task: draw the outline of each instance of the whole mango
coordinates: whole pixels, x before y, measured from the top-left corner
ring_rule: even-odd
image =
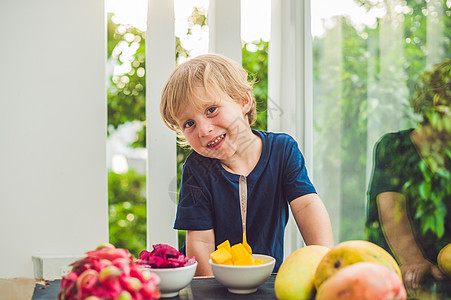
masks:
[[[275,292],[277,299],[281,300],[290,299],[297,299],[301,300],[306,299],[314,299],[315,292],[314,281],[315,272],[318,265],[321,260],[330,249],[324,246],[316,245],[311,245],[298,249],[290,254],[280,267],[274,283]]]
[[[316,271],[314,282],[316,288],[319,289],[322,283],[332,276],[341,269],[347,266],[360,262],[373,262],[381,264],[396,272],[400,278],[402,278],[400,269],[394,258],[383,248],[371,242],[360,240],[351,240],[349,241],[341,242],[331,249],[323,258],[319,264]]]
[[[451,278],[451,242],[441,249],[437,257],[437,261],[439,269],[445,274],[449,277]]]
[[[385,266],[378,263],[370,262],[360,262],[342,268],[320,286],[317,293],[316,300],[405,300],[407,297],[403,283],[397,273]]]

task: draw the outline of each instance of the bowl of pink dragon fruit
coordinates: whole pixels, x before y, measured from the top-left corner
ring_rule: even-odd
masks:
[[[180,290],[188,286],[194,276],[198,264],[195,257],[190,258],[182,254],[174,248],[165,244],[155,244],[152,251],[143,250],[139,255],[139,259],[138,262],[144,270],[147,270],[155,274],[157,274],[160,280],[159,289],[162,297],[174,297],[178,295]]]
[[[62,278],[58,295],[58,300],[80,300],[84,299],[95,300],[108,300],[119,299],[123,300],[146,299],[159,299],[160,293],[158,288],[159,278],[156,274],[147,269],[142,269],[140,264],[130,254],[126,249],[115,248],[115,246],[110,244],[105,244],[96,248],[96,250],[87,252],[87,256],[71,264],[72,268],[71,272]]]

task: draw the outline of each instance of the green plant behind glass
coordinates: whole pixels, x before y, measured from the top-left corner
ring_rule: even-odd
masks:
[[[413,191],[411,196],[414,201],[414,205],[416,209],[415,219],[421,223],[422,233],[432,232],[438,238],[443,238],[444,232],[446,215],[449,213],[445,201],[451,200],[451,59],[437,65],[432,71],[425,72],[419,79],[416,85],[412,103],[415,112],[422,115],[423,119],[416,130],[422,141],[418,146],[422,159],[419,163],[419,167],[423,174],[423,178],[413,178],[407,182],[404,187],[405,191]]]

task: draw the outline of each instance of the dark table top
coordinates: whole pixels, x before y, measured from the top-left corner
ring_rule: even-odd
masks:
[[[257,289],[257,291],[251,294],[241,295],[231,293],[213,277],[194,278],[190,284],[179,292],[179,296],[170,298],[161,298],[164,299],[181,299],[185,300],[198,299],[258,299],[262,300],[267,299],[276,299],[274,289],[275,274],[272,274],[268,280]],[[54,281],[47,281],[45,285],[37,284],[33,295],[32,300],[55,300],[60,289],[60,280],[56,280]]]
[[[257,291],[251,294],[241,295],[231,293],[213,277],[194,278],[188,286],[181,290],[177,297],[167,298],[160,298],[165,299],[175,300],[180,299],[184,300],[199,299],[247,299],[245,300],[256,299],[264,300],[267,299],[276,299],[274,289],[274,283],[276,274],[272,274],[268,280],[257,289]],[[425,286],[417,291],[417,295],[409,297],[409,299],[421,300],[425,299],[430,300],[451,300],[451,281],[447,280],[429,287]],[[55,300],[60,289],[60,280],[56,280],[54,281],[46,281],[46,285],[40,284],[36,285],[32,300]]]

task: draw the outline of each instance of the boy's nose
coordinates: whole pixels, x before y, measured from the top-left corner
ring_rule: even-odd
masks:
[[[199,133],[201,137],[207,136],[212,132],[213,128],[213,127],[210,122],[206,121],[202,122],[200,123],[202,124],[198,124],[199,129]]]

